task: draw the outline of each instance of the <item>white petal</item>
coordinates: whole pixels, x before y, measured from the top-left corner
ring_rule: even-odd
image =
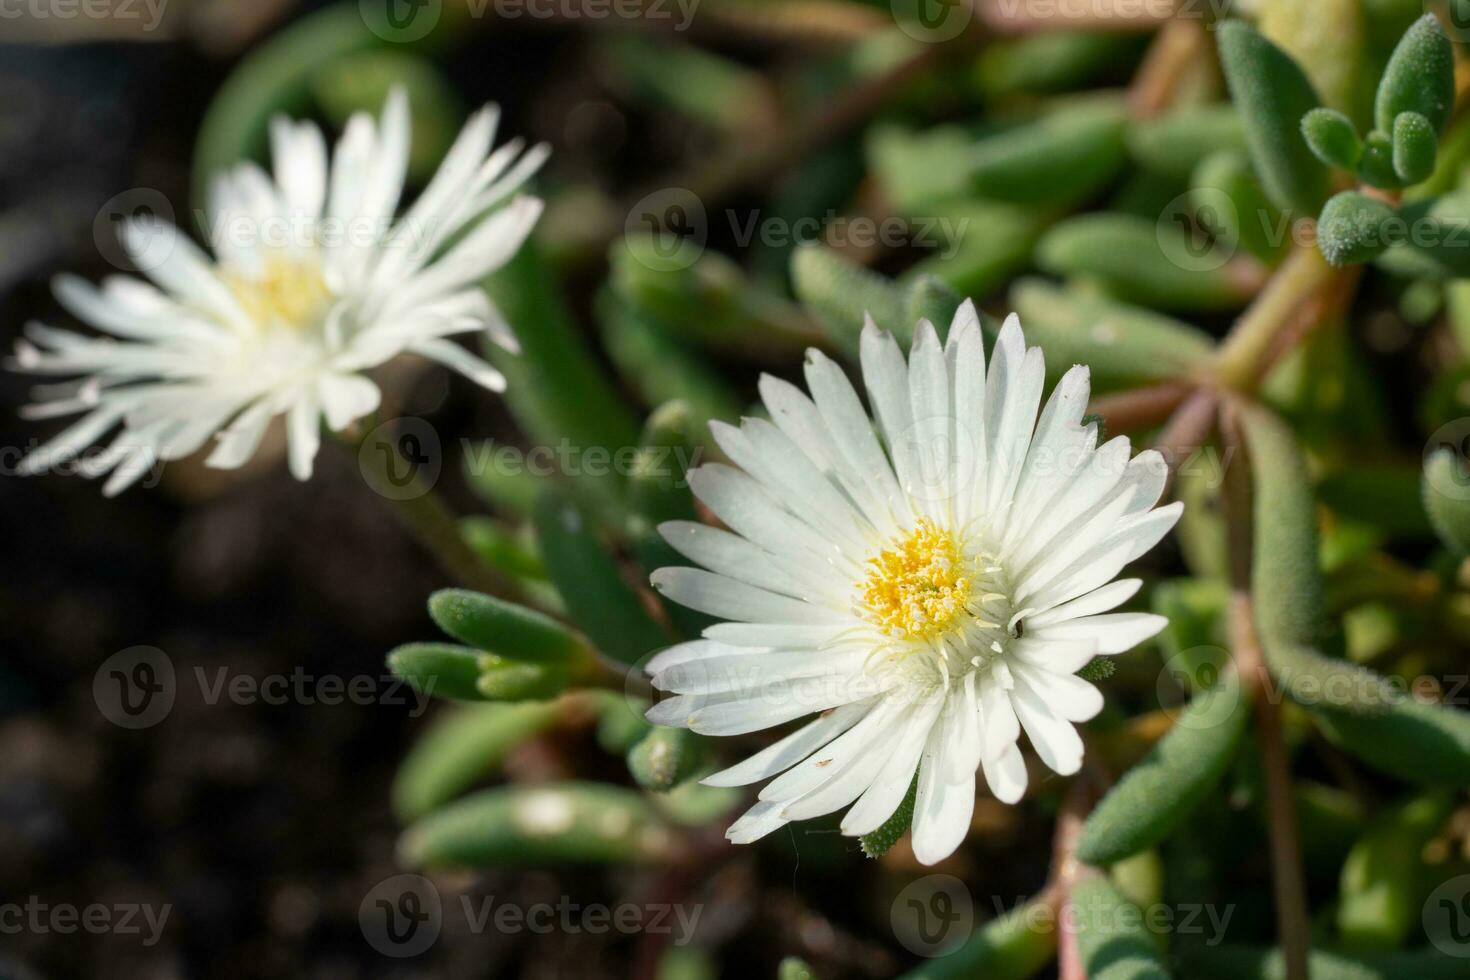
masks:
[[[740,763],[710,775],[700,781],[706,785],[720,787],[731,787],[749,785],[783,772],[812,754],[857,723],[872,707],[873,701],[864,701],[838,707]]]

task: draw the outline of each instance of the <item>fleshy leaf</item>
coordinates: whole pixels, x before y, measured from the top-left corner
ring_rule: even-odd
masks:
[[[1321,102],[1304,73],[1291,57],[1243,21],[1230,20],[1218,29],[1221,60],[1233,98],[1242,115],[1253,163],[1268,194],[1276,205],[1300,216],[1316,214],[1327,194],[1327,169],[1313,154],[1301,134],[1301,119]]]
[[[1143,912],[1126,899],[1106,877],[1094,876],[1078,883],[1072,890],[1070,902],[1076,925],[1078,949],[1090,980],[1169,980],[1170,975],[1159,957],[1158,947],[1146,926]]]
[[[1417,112],[1427,119],[1437,133],[1443,130],[1454,104],[1454,55],[1449,41],[1434,14],[1428,12],[1412,25],[1395,48],[1380,82],[1375,103],[1375,120],[1377,128],[1390,133],[1398,116],[1405,111]]]
[[[645,863],[666,860],[676,852],[676,838],[641,794],[622,787],[596,783],[572,782],[534,787],[504,787],[485,790],[448,805],[419,820],[401,835],[398,850],[400,861],[411,868],[536,866],[551,863]]]
[[[1078,847],[1078,857],[1089,864],[1108,865],[1158,844],[1182,824],[1217,783],[1234,756],[1251,710],[1235,671],[1226,671],[1216,687],[1200,692],[1179,715],[1174,726],[1144,761],[1129,771],[1102,800],[1086,820]]]

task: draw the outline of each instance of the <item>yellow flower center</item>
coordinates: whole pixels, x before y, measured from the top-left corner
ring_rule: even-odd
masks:
[[[896,546],[882,551],[867,562],[868,575],[863,587],[862,602],[872,621],[891,636],[926,640],[948,631],[967,610],[973,584],[959,547],[952,535],[926,518]]]
[[[222,278],[244,310],[253,321],[264,324],[277,322],[290,327],[300,328],[312,324],[321,316],[331,297],[320,268],[314,261],[295,261],[282,257],[273,257],[267,260],[263,274],[258,277],[249,277],[231,272],[224,273]]]

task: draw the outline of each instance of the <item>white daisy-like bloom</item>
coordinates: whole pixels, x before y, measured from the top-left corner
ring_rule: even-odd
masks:
[[[428,186],[396,222],[410,153],[410,117],[403,91],[392,92],[378,120],[363,112],[351,118],[329,161],[326,140],[317,125],[277,118],[270,129],[274,177],[249,161],[214,179],[206,216],[212,256],[167,222],[136,218],[120,224],[120,243],[146,279],[114,275],[98,287],[74,276],[58,276],[53,290],[65,310],[109,336],[97,338],[31,323],[10,364],[16,370],[74,379],[38,388],[28,417],[82,416],[20,463],[21,473],[43,472],[62,460],[90,477],[111,473],[103,492],[117,494],[161,461],[181,459],[218,437],[207,464],[236,469],[253,456],[273,418],[285,414],[290,471],[300,480],[310,477],[323,423],[338,432],[379,406],[380,390],[364,373],[405,352],[443,363],[491,390],[504,390],[504,377],[449,337],[478,331],[514,351],[515,337],[478,283],[517,253],[542,210],[539,199],[518,193],[548,155],[543,145],[526,152],[518,140],[492,151],[499,112],[488,106],[468,121]],[[121,429],[105,449],[95,444]]]
[[[861,367],[876,426],[841,368],[818,351],[809,352],[804,370],[811,397],[790,383],[765,376],[760,389],[771,420],[747,419],[738,427],[715,423],[715,438],[735,467],[710,463],[689,474],[694,493],[731,531],[691,522],[668,522],[660,530],[675,549],[702,568],[664,568],[651,580],[672,601],[723,619],[698,639],[661,652],[647,665],[656,688],[673,694],[650,709],[649,720],[714,736],[739,736],[817,714],[816,718],[752,757],[703,780],[718,787],[771,780],[726,836],[749,843],[789,823],[849,808],[840,822],[843,834],[872,833],[894,813],[918,773],[911,843],[918,860],[931,865],[954,852],[970,827],[979,769],[996,798],[1011,804],[1021,799],[1029,778],[1019,745],[1023,731],[1045,765],[1065,776],[1080,769],[1084,746],[1074,726],[1102,710],[1102,693],[1076,673],[1095,656],[1123,653],[1164,628],[1160,615],[1112,611],[1138,592],[1139,579],[1113,581],[1124,566],[1152,548],[1176,523],[1183,505],[1156,506],[1165,488],[1166,463],[1154,450],[1132,457],[1126,436],[1097,445],[1097,426],[1082,422],[1089,397],[1089,371],[1077,365],[1062,378],[1037,418],[1045,381],[1042,351],[1028,347],[1014,315],[999,333],[988,371],[977,310],[968,302],[960,310],[943,345],[929,322],[919,323],[907,363],[895,339],[868,323],[861,339]]]

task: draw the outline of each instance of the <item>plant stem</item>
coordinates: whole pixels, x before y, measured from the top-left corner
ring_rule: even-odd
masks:
[[[1229,536],[1232,591],[1228,617],[1228,630],[1234,659],[1248,696],[1252,698],[1266,781],[1266,800],[1278,937],[1284,953],[1287,980],[1308,980],[1309,924],[1296,811],[1279,704],[1271,695],[1271,684],[1255,625],[1250,589],[1252,558],[1252,522],[1250,477],[1246,467],[1238,465],[1227,470],[1223,500]],[[1232,459],[1245,460],[1234,404],[1227,403],[1222,427]]]
[[[1279,704],[1269,695],[1270,683],[1255,628],[1250,595],[1238,590],[1232,594],[1230,613],[1231,644],[1243,679],[1254,700],[1256,722],[1266,780],[1267,810],[1277,927],[1284,954],[1287,980],[1308,980],[1309,924],[1296,812]]]
[[[1088,409],[1089,413],[1103,416],[1109,435],[1118,434],[1151,427],[1163,423],[1186,401],[1192,390],[1189,384],[1181,382],[1170,382],[1157,385],[1105,395],[1093,399]]]
[[[1263,378],[1265,366],[1279,335],[1292,321],[1294,314],[1333,280],[1334,271],[1314,245],[1298,245],[1275,272],[1262,291],[1237,322],[1218,352],[1215,365],[1217,376],[1223,385],[1244,392],[1253,391]]]

